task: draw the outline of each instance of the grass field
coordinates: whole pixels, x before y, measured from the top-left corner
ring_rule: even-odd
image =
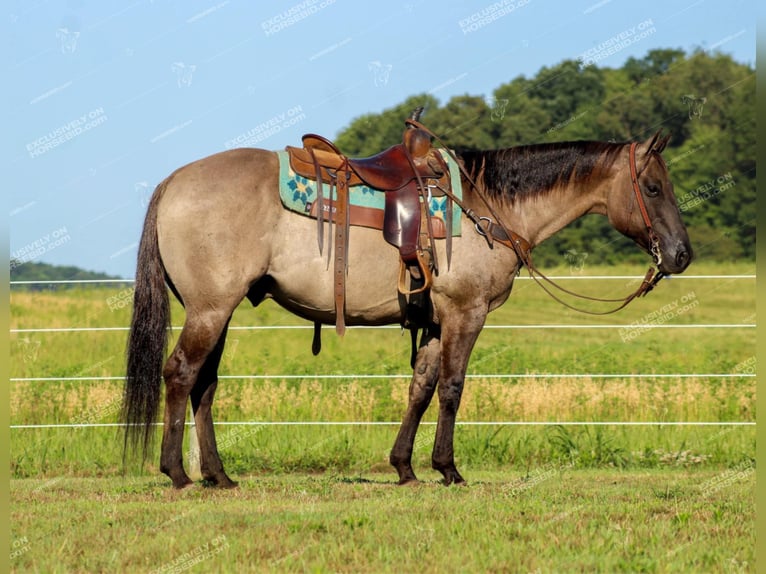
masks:
[[[575,314],[549,299],[530,281],[519,280],[508,303],[492,315],[474,350],[458,423],[456,435],[456,459],[469,488],[436,488],[437,475],[429,469],[436,407],[430,407],[415,444],[414,467],[426,484],[411,490],[392,487],[396,475],[386,462],[407,399],[409,338],[395,329],[351,329],[342,341],[326,328],[321,356],[311,357],[311,329],[251,330],[242,326],[307,325],[268,303],[256,309],[243,305],[233,317],[213,416],[223,423],[251,422],[218,427],[218,441],[228,473],[242,484],[236,493],[199,488],[176,494],[156,469],[156,455],[143,470],[133,466],[122,476],[120,430],[113,427],[11,429],[12,566],[20,571],[186,571],[240,571],[248,565],[259,571],[486,571],[509,572],[629,571],[683,572],[690,571],[750,572],[754,568],[755,426],[569,425],[565,422],[755,422],[755,328],[666,328],[662,325],[755,324],[755,281],[751,279],[674,279],[662,282],[654,292],[614,316],[594,317]],[[11,425],[115,423],[122,383],[125,330],[72,332],[20,332],[11,334]],[[121,287],[11,293],[11,329],[122,327],[128,324],[130,289]],[[568,267],[551,273],[573,277],[566,286],[601,296],[621,295],[635,288],[633,280],[582,281]],[[755,265],[694,266],[688,274],[753,274]],[[643,268],[590,268],[584,274],[643,275]],[[182,324],[183,309],[173,306],[173,325]],[[283,423],[332,422],[336,425],[276,425]],[[510,426],[495,422],[542,423]]]
[[[571,471],[567,467],[545,466],[525,474],[476,472],[471,486],[448,488],[429,482],[413,488],[395,488],[390,477],[375,475],[271,475],[248,478],[237,491],[219,491],[198,487],[183,492],[172,491],[159,479],[12,479],[12,565],[17,571],[72,572],[366,572],[752,572],[755,564],[755,473],[752,467],[719,471]]]

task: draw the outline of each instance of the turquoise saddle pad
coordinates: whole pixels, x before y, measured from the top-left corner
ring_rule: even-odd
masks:
[[[316,182],[296,174],[291,168],[287,151],[278,151],[280,170],[279,185],[280,197],[284,206],[288,209],[307,216],[311,205],[316,199]],[[351,205],[383,210],[385,201],[384,193],[364,185],[349,186],[349,201]],[[441,153],[448,165],[450,173],[452,192],[458,199],[462,199],[462,190],[459,167],[450,155],[440,149]],[[439,218],[446,222],[446,214],[447,196],[430,198],[429,205],[431,215]],[[461,231],[460,208],[453,204],[453,213],[452,236],[459,236]],[[323,184],[323,190],[325,197],[329,190],[329,184]]]

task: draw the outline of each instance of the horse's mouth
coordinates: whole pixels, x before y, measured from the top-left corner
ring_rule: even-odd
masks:
[[[693,253],[690,247],[681,244],[677,249],[670,253],[663,253],[657,268],[666,275],[682,273],[689,265],[693,258]]]

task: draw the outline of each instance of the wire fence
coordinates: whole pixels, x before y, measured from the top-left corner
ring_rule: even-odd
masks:
[[[33,285],[96,284],[125,284],[134,283],[134,279],[116,279],[59,280],[27,280],[11,281],[9,285]],[[549,276],[549,279],[556,280],[640,280],[644,277],[629,275],[565,275],[563,276]],[[709,275],[684,275],[672,276],[670,280],[711,279],[756,279],[756,274],[739,274],[725,275],[711,274]],[[520,275],[515,280],[527,280],[532,279],[531,277]]]
[[[756,373],[734,373],[514,373],[467,374],[466,379],[661,379],[717,378],[726,379],[739,379],[754,378]],[[713,426],[755,426],[756,422],[740,421],[458,421],[457,424],[465,426]],[[502,325],[486,325],[484,329],[616,329],[632,328],[673,329],[755,329],[756,323],[742,323],[712,324],[572,324]],[[294,374],[222,375],[217,378],[223,380],[344,380],[409,379],[411,374],[360,374],[320,374],[316,375]],[[221,426],[383,426],[400,425],[399,421],[222,421],[214,424]],[[12,377],[8,380],[13,383],[28,383],[122,381],[124,376],[70,376],[66,377]],[[134,283],[134,279],[95,279],[85,280],[12,281],[10,286],[126,284]],[[130,327],[117,326],[113,327],[78,327],[10,329],[12,334],[128,331]],[[52,423],[48,424],[11,424],[10,429],[48,429],[122,427],[121,423]],[[572,275],[550,277],[555,280],[641,280],[640,276],[612,275]],[[250,326],[230,326],[229,330],[243,331],[313,329],[312,325],[254,325]],[[756,279],[754,274],[732,275],[681,275],[672,279],[722,280]],[[354,329],[402,329],[398,325],[365,327],[350,327]],[[180,330],[182,326],[172,326],[171,330]],[[532,278],[519,275],[522,280]],[[424,425],[437,424],[424,421]],[[191,427],[194,422],[186,422]]]

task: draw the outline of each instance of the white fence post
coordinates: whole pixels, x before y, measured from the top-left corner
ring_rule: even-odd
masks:
[[[191,424],[186,428],[189,433],[189,475],[191,479],[196,481],[201,479],[200,456],[200,452],[195,423],[191,407],[189,407],[189,419]]]

